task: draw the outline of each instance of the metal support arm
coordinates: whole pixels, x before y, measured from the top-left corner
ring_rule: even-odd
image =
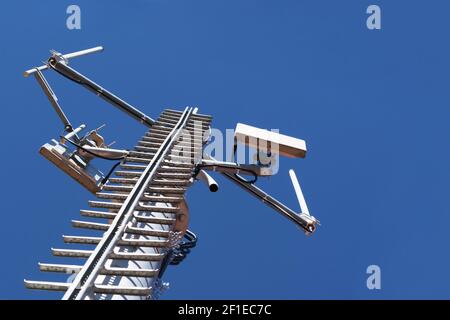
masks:
[[[226,172],[221,172],[225,177],[254,196],[259,199],[264,203],[272,208],[293,222],[298,226],[305,231],[306,234],[310,234],[315,231],[315,227],[316,221],[303,214],[298,214],[294,211],[267,193],[253,184],[244,182],[244,180],[238,178],[235,174],[231,174]],[[209,156],[207,160],[217,161],[215,159]]]
[[[264,203],[271,207],[278,212],[293,222],[298,226],[304,230],[308,234],[309,234],[315,231],[315,222],[308,218],[304,215],[300,215],[295,212],[291,209],[276,199],[271,196],[261,189],[252,184],[246,183],[240,180],[233,175],[226,173],[222,173],[224,176],[248,192],[254,196],[258,198]]]
[[[48,60],[46,64],[41,66],[30,69],[24,72],[24,77],[27,77],[35,73],[38,81],[46,93],[55,109],[63,122],[68,122],[68,121],[57,102],[56,96],[53,93],[43,77],[41,72],[50,68],[54,70],[69,79],[83,86],[92,92],[118,108],[143,124],[149,127],[151,127],[155,121],[144,113],[110,92],[75,70],[67,65],[70,59],[94,53],[103,51],[103,47],[100,46],[67,54],[61,54],[52,50],[52,55]]]
[[[115,106],[141,123],[151,127],[155,121],[151,118],[125,101],[110,92],[91,80],[67,65],[62,59],[58,59],[54,56],[49,59],[48,63],[50,67],[62,75],[72,80],[86,88],[90,91],[99,96],[111,104]]]
[[[51,88],[41,71],[37,68],[36,67],[34,74],[37,81],[41,87],[45,94],[49,100],[53,108],[62,122],[66,131],[70,132],[74,129],[58,102],[58,98],[57,97]]]

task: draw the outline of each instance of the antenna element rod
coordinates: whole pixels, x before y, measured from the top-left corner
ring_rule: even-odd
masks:
[[[79,51],[67,54],[61,56],[62,58],[67,60],[78,57],[94,53],[101,52],[105,49],[101,46],[97,46],[99,47],[96,47]],[[24,77],[27,77],[34,73],[38,70],[41,71],[46,70],[48,69],[48,65],[43,65],[38,67],[30,69],[24,72]]]

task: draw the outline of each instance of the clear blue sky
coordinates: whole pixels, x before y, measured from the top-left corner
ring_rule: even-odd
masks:
[[[281,299],[338,298],[366,299],[393,298],[450,298],[449,208],[450,152],[448,146],[450,107],[448,1],[323,1],[191,0],[77,1],[82,10],[82,31],[69,31],[65,24],[68,1],[11,1],[3,3],[0,12],[2,143],[1,158],[2,247],[0,297],[27,299],[56,298],[60,294],[26,291],[22,279],[60,279],[38,272],[37,262],[64,262],[50,256],[50,247],[64,247],[61,234],[81,234],[70,227],[70,219],[80,219],[79,213],[93,197],[38,155],[38,147],[61,133],[60,123],[34,79],[23,79],[22,72],[47,58],[49,49],[69,52],[100,45],[105,46],[105,52],[73,61],[72,65],[155,118],[164,107],[181,108],[187,105],[199,106],[201,112],[214,115],[214,127],[224,130],[240,122],[268,128],[280,128],[284,133],[305,139],[310,150],[305,160],[282,159],[280,173],[262,186],[297,210],[287,170],[294,167],[300,178],[311,212],[324,223],[313,236],[308,238],[284,218],[220,177],[221,190],[211,195],[202,184],[195,185],[188,193],[191,212],[191,229],[199,235],[199,245],[181,266],[170,268],[164,279],[172,284],[164,299],[266,298]],[[130,148],[146,129],[91,94],[54,74],[46,73],[73,124],[85,123],[91,128],[107,123],[104,135],[118,147]],[[382,31],[369,31],[366,27],[366,9],[369,4],[379,4],[382,10]],[[366,267],[372,264],[380,265],[382,272],[382,290],[370,292],[366,287]]]

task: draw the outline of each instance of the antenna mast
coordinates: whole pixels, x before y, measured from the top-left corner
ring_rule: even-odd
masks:
[[[63,124],[65,134],[42,147],[40,153],[95,195],[96,199],[88,202],[92,209],[80,211],[81,215],[89,220],[72,220],[73,227],[101,232],[99,236],[62,236],[66,244],[94,246],[90,249],[51,249],[54,256],[86,259],[83,265],[39,263],[40,271],[72,274],[68,282],[25,281],[26,287],[32,289],[63,291],[63,300],[110,299],[156,299],[167,286],[162,280],[165,271],[169,265],[178,265],[197,242],[197,236],[188,229],[189,212],[185,197],[186,190],[196,181],[203,181],[213,193],[220,187],[207,171],[218,172],[293,222],[307,234],[314,233],[318,221],[310,215],[295,173],[291,170],[290,174],[301,209],[299,214],[255,185],[256,177],[272,175],[271,169],[263,164],[249,165],[218,161],[203,152],[204,146],[209,142],[212,116],[199,114],[197,108],[187,107],[180,111],[167,109],[155,120],[69,66],[70,59],[102,51],[102,46],[64,55],[54,51],[45,65],[25,71],[24,76],[34,75]],[[46,70],[53,70],[91,91],[149,128],[147,132],[132,150],[112,149],[98,133],[100,128],[81,135],[86,126],[82,124],[74,128],[60,105],[56,96],[42,73]],[[236,143],[242,143],[253,147],[251,140],[268,142],[269,147],[264,153],[277,153],[293,157],[304,157],[306,152],[305,141],[238,123],[235,137]],[[118,161],[106,175],[92,166],[90,162],[95,158]],[[242,175],[253,175],[255,180],[246,180]]]

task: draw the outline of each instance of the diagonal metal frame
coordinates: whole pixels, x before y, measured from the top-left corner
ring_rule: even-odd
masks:
[[[170,150],[170,148],[176,141],[182,130],[187,123],[191,114],[193,113],[193,108],[187,107],[185,109],[176,125],[166,138],[160,148],[150,162],[128,196],[112,223],[108,231],[106,231],[100,242],[72,283],[64,295],[62,300],[82,300],[92,294],[94,283],[101,269],[108,259],[109,254],[117,244],[122,237],[127,224],[133,218],[133,213],[147,187],[154,177],[157,170],[163,160]]]

